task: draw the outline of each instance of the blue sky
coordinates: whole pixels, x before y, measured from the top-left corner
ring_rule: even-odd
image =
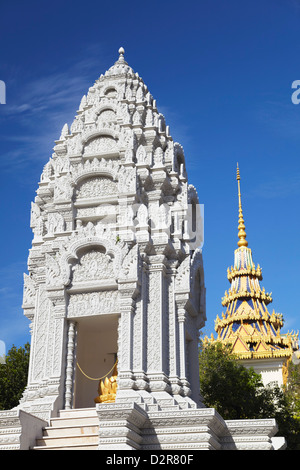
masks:
[[[228,287],[227,269],[232,263],[237,240],[238,203],[237,199],[236,162],[240,165],[243,207],[248,242],[255,262],[262,266],[264,279],[261,284],[274,295],[271,308],[285,316],[284,331],[300,329],[299,288],[300,106],[292,103],[292,82],[300,79],[300,1],[296,0],[215,0],[130,2],[42,0],[1,0],[0,57],[0,79],[6,82],[6,105],[0,105],[0,156],[1,236],[0,293],[0,338],[9,348],[12,344],[23,345],[29,338],[29,322],[22,314],[23,272],[27,272],[27,259],[32,237],[29,225],[30,208],[43,167],[51,155],[53,146],[65,122],[71,124],[82,97],[97,78],[117,60],[119,46],[125,47],[125,59],[143,79],[156,100],[159,111],[164,114],[174,140],[184,146],[189,182],[197,187],[200,202],[205,205],[205,239],[203,251],[207,294],[207,322],[205,333],[210,334],[213,330],[215,317],[222,312],[221,298]]]

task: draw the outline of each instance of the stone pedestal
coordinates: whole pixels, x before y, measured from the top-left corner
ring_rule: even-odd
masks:
[[[277,430],[275,419],[265,420],[244,420],[224,421],[215,409],[205,408],[181,409],[177,404],[161,410],[157,405],[151,405],[131,403],[127,404],[115,404],[103,404],[96,407],[100,425],[99,434],[99,450],[144,450],[156,452],[162,450],[253,450],[269,450],[284,447],[284,440],[277,442],[273,437]]]
[[[142,450],[142,428],[147,418],[147,414],[140,406],[133,402],[126,404],[100,404],[96,406],[100,424],[99,431],[99,450]]]

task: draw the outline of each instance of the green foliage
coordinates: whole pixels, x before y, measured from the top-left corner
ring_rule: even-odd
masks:
[[[286,393],[290,401],[294,403],[294,412],[295,416],[300,420],[300,364],[294,364],[290,361],[288,369],[288,381],[286,389]]]
[[[294,450],[300,450],[300,364],[294,364],[290,361],[288,371],[288,379],[287,384],[284,390],[284,396],[286,404],[286,410],[288,410],[286,418],[281,423],[279,416],[279,425],[288,436],[288,446]]]
[[[13,344],[12,348],[8,352],[5,358],[5,364],[0,364],[0,410],[7,410],[11,409],[19,404],[19,401],[26,386],[28,373],[30,346],[28,342],[22,347],[17,348]]]
[[[199,360],[200,372],[200,389],[205,405],[216,409],[225,420],[232,419],[254,419],[275,418],[279,429],[277,435],[285,437],[287,442],[287,449],[300,450],[300,394],[296,394],[290,387],[284,390],[275,385],[264,387],[260,375],[238,363],[234,355],[230,353],[230,348],[218,343],[214,343],[200,348]],[[294,380],[296,384],[300,376]],[[300,391],[300,379],[298,385]]]
[[[251,369],[247,369],[239,364],[230,353],[228,347],[224,347],[221,343],[214,343],[206,347],[201,351],[200,358],[200,386],[202,395],[206,406],[216,408],[224,419],[232,419],[255,418],[260,412],[261,405],[257,397],[256,391],[262,387],[261,377]]]

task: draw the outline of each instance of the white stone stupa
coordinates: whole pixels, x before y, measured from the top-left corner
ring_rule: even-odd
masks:
[[[205,323],[205,288],[201,245],[203,241],[203,216],[196,189],[188,183],[183,147],[173,141],[163,115],[157,110],[156,103],[142,79],[124,60],[124,49],[120,48],[117,62],[93,84],[82,99],[72,126],[64,125],[51,157],[43,170],[35,199],[31,207],[31,227],[34,235],[28,261],[28,274],[24,274],[24,312],[31,322],[31,352],[27,387],[17,408],[0,412],[0,449],[103,449],[107,450],[236,449],[274,449],[282,444],[281,438],[273,439],[277,429],[274,419],[226,422],[214,409],[206,408],[199,393],[198,333]]]

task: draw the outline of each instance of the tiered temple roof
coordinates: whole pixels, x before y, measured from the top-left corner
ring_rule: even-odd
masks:
[[[271,314],[266,306],[272,302],[271,293],[267,293],[260,285],[262,278],[262,271],[259,264],[255,265],[252,258],[252,253],[247,241],[241,201],[240,180],[240,172],[237,166],[238,195],[239,201],[238,249],[234,251],[234,265],[227,269],[227,276],[231,286],[222,299],[222,305],[227,308],[220,318],[218,315],[215,321],[216,341],[232,345],[232,351],[241,359],[284,358],[290,359],[294,351],[298,349],[298,334],[293,333],[281,334],[281,329],[283,325],[283,316],[273,310]],[[213,334],[211,340],[215,341]]]

